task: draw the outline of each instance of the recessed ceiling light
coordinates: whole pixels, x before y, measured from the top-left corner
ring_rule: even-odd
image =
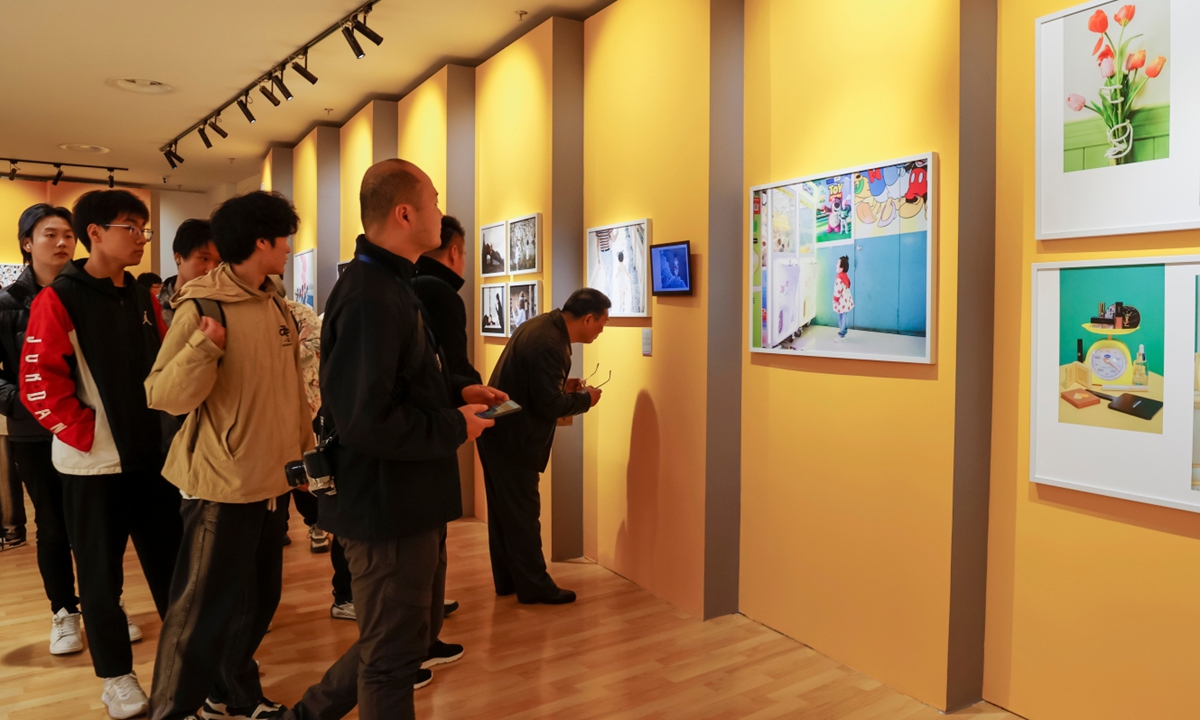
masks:
[[[58,146],[62,149],[79,152],[98,154],[104,154],[110,152],[110,149],[102,146],[73,143],[65,143]]]
[[[141,94],[160,95],[174,92],[174,86],[159,81],[135,78],[111,78],[105,83],[112,87],[130,92]]]

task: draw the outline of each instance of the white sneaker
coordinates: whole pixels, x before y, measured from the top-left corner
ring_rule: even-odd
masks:
[[[101,700],[107,707],[110,717],[119,720],[130,718],[148,711],[148,699],[140,685],[135,672],[122,676],[104,679],[104,690]]]
[[[123,602],[123,598],[119,601],[122,610],[126,616],[129,638],[131,642],[136,642],[141,640],[143,636],[140,627],[130,621]]]
[[[331,617],[337,619],[356,620],[356,614],[354,604],[351,600],[351,602],[337,603],[332,604],[330,610]]]
[[[79,652],[83,650],[83,644],[80,629],[81,617],[80,613],[69,613],[65,608],[61,608],[52,618],[52,629],[50,637],[50,654],[55,655],[61,655]]]

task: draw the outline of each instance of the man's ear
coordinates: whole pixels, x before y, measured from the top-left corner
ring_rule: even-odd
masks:
[[[102,232],[100,226],[93,223],[88,226],[87,231],[91,244],[102,243]]]

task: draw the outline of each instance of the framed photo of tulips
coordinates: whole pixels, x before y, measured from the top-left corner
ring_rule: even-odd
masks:
[[[1095,0],[1037,20],[1037,149],[1036,238],[1040,240],[1165,231],[1200,227],[1200,44],[1193,39],[1200,28],[1200,3],[1195,0]]]

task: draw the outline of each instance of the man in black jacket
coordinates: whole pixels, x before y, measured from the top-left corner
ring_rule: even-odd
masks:
[[[568,379],[573,343],[591,344],[605,327],[611,302],[602,292],[585,287],[572,294],[561,310],[554,310],[523,323],[510,338],[491,376],[490,385],[503,391],[524,408],[521,412],[498,418],[494,429],[478,441],[487,497],[489,542],[495,589],[500,596],[516,593],[521,603],[563,604],[575,601],[575,592],[558,588],[547,572],[541,544],[539,478],[549,461],[557,419],[587,412],[601,397],[601,389],[588,387],[578,378]]]
[[[7,416],[9,448],[18,477],[24,481],[33,502],[37,529],[37,554],[38,566],[53,615],[49,653],[56,655],[80,652],[83,646],[73,563],[64,514],[62,481],[51,460],[51,433],[40,425],[19,399],[19,366],[31,305],[42,287],[49,285],[73,256],[76,244],[70,210],[40,203],[27,208],[21,215],[18,226],[18,239],[26,267],[17,280],[0,294],[0,414]]]
[[[324,428],[338,437],[331,451],[336,494],[321,493],[318,525],[342,542],[350,568],[360,638],[286,716],[297,720],[341,718],[357,704],[362,720],[414,719],[413,690],[421,674],[441,621],[441,597],[435,597],[435,587],[444,586],[446,524],[462,515],[456,450],[494,423],[476,416],[490,405],[507,400],[504,394],[451,375],[446,358],[425,324],[412,283],[415,261],[426,251],[438,246],[441,214],[430,178],[413,164],[393,158],[374,165],[364,176],[359,197],[365,235],[358,238],[355,256],[329,297],[322,329],[320,379]]]
[[[471,363],[467,353],[466,306],[459,292],[464,283],[465,259],[465,233],[460,222],[454,217],[444,216],[442,220],[439,247],[422,255],[416,263],[417,276],[413,280],[414,287],[427,312],[430,328],[449,361],[452,374],[465,378],[473,379],[475,384],[483,383],[481,377]]]

